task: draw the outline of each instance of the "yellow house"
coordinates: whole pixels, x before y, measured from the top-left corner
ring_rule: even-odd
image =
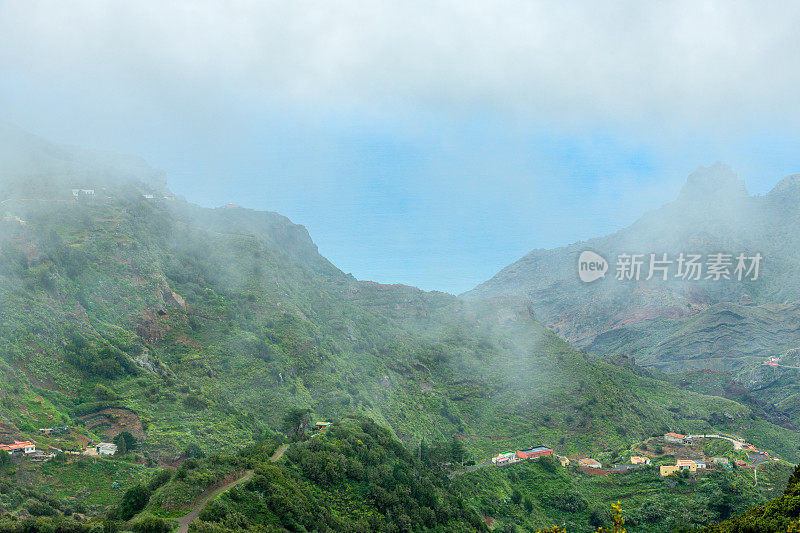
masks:
[[[679,471],[680,470],[687,470],[691,472],[697,472],[698,465],[695,461],[686,459],[676,460],[676,465],[672,466],[668,465],[664,465],[660,466],[660,473],[662,477],[670,475]]]
[[[565,456],[557,456],[563,468],[569,465],[570,464],[570,460]]]
[[[670,475],[677,472],[680,468],[677,466],[664,465],[660,466],[660,475],[663,477]]]

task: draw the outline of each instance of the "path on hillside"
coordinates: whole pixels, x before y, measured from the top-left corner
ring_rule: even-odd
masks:
[[[281,458],[284,453],[288,448],[288,444],[284,444],[279,447],[274,453],[270,459],[270,461],[274,463],[275,462]]]
[[[189,524],[195,520],[208,503],[222,493],[239,484],[247,481],[253,477],[253,470],[247,470],[242,476],[211,491],[203,497],[195,508],[185,515],[177,519],[179,525],[178,529],[178,533],[188,533]]]

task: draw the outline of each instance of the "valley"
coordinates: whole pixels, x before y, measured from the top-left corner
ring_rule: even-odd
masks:
[[[341,530],[389,530],[398,522],[449,530],[486,530],[497,526],[533,530],[563,523],[580,532],[608,523],[611,504],[620,499],[631,517],[631,531],[660,531],[677,524],[705,525],[775,497],[800,455],[800,439],[794,429],[793,388],[783,388],[782,397],[755,394],[781,379],[769,373],[792,372],[791,304],[768,304],[769,276],[752,293],[753,304],[721,302],[669,318],[626,321],[624,333],[611,329],[583,344],[584,324],[603,324],[604,316],[590,314],[620,294],[599,292],[589,299],[563,288],[490,294],[482,287],[464,297],[354,279],[321,256],[306,229],[277,214],[238,207],[202,208],[170,193],[161,174],[136,159],[85,154],[10,129],[2,143],[13,156],[4,166],[0,256],[0,419],[3,441],[27,440],[52,459],[39,463],[15,457],[5,466],[7,527],[29,520],[66,520],[79,531],[101,524],[169,531],[203,494],[215,494],[197,514],[199,532],[261,527],[315,529],[321,516]],[[744,467],[662,477],[657,467],[675,465],[682,454],[634,448],[657,436],[673,433],[732,435],[784,461],[768,461],[754,470]],[[686,340],[718,347],[729,340],[715,332],[745,332],[752,326],[755,337],[787,345],[780,367],[762,365],[766,355],[755,345],[712,375],[684,365]],[[507,450],[527,450],[541,443],[575,465],[544,458],[504,467],[469,468]],[[556,328],[552,303],[532,297],[546,293],[589,306],[566,308]],[[102,442],[118,447],[115,457],[75,455]],[[308,423],[330,419],[332,432],[311,436]],[[620,469],[634,456],[651,456],[654,464]],[[250,470],[254,475],[222,494],[213,493]],[[720,328],[703,323],[716,312],[731,325]],[[591,471],[579,463],[589,457],[610,468]],[[754,461],[731,444],[730,460]],[[661,509],[666,505],[681,507],[666,523]],[[652,364],[657,337],[664,364]],[[378,444],[375,452],[362,446],[366,437]],[[722,492],[728,499],[724,508],[715,503]],[[689,297],[677,290],[668,301]],[[556,333],[584,347],[577,350]]]

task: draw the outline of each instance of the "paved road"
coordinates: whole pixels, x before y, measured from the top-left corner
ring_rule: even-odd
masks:
[[[490,460],[482,463],[466,467],[466,472],[470,472],[493,464]]]
[[[188,533],[189,524],[194,521],[209,502],[224,492],[235,486],[252,478],[254,471],[248,470],[240,477],[211,491],[203,497],[195,508],[185,515],[177,519],[179,525],[178,529],[178,533]]]
[[[733,443],[735,450],[739,450],[744,448],[747,444],[745,441],[736,439],[726,436],[714,434],[706,434],[704,435],[693,435],[694,437],[717,438],[724,439],[729,441]]]

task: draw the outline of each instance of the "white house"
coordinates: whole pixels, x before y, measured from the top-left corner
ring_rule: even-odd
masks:
[[[14,444],[0,444],[0,449],[5,451],[12,455],[23,453],[27,455],[27,454],[31,454],[36,452],[36,447],[32,442],[28,441],[14,441]]]
[[[118,448],[116,444],[103,442],[96,445],[96,451],[98,455],[114,455],[117,451]]]

